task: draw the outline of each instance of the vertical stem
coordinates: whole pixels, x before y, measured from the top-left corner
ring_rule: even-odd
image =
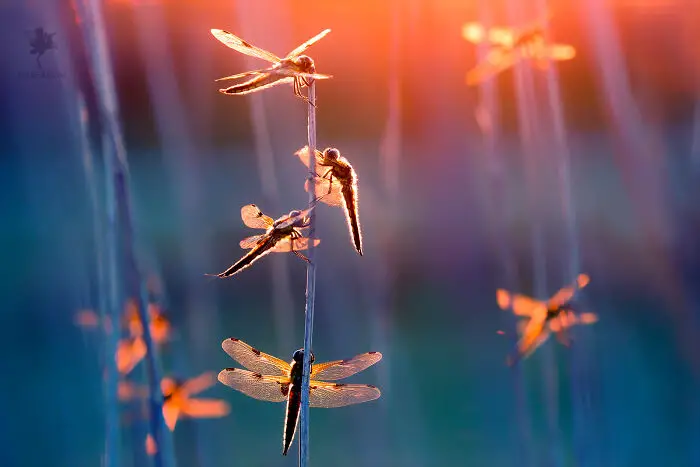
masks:
[[[107,237],[110,286],[110,306],[112,318],[112,325],[116,330],[119,326],[120,292],[118,284],[119,271],[117,265],[118,240],[122,240],[123,249],[126,265],[127,290],[129,294],[139,296],[138,314],[143,324],[143,336],[147,350],[146,362],[150,395],[150,427],[158,449],[153,458],[156,467],[162,466],[162,396],[155,361],[154,345],[151,338],[147,313],[147,291],[135,258],[131,207],[128,185],[128,167],[126,152],[119,122],[119,112],[110,60],[101,2],[94,0],[87,0],[82,6],[85,13],[85,37],[90,55],[90,73],[97,89],[103,126],[102,142],[105,153],[105,167],[107,195],[106,199],[108,215]],[[111,343],[116,351],[116,342]]]
[[[106,250],[109,246],[105,240],[105,231],[103,223],[103,213],[100,208],[95,171],[94,158],[90,145],[88,130],[88,116],[83,94],[78,91],[77,105],[80,128],[80,140],[88,194],[90,201],[93,220],[93,234],[94,238],[98,288],[98,311],[101,323],[109,333],[103,349],[103,365],[106,369],[105,396],[106,417],[105,422],[105,438],[104,465],[108,467],[120,465],[119,460],[120,429],[117,392],[118,376],[115,356],[118,340],[119,328],[114,320],[119,314],[118,302],[113,309],[117,312],[110,315],[110,298],[112,290],[108,290],[110,285],[116,293],[117,288],[114,276],[108,281],[105,259]],[[112,260],[113,256],[108,253],[108,260]],[[110,326],[105,325],[109,322]]]
[[[301,402],[299,467],[307,467],[309,458],[309,393],[310,371],[310,358],[312,346],[312,340],[315,292],[315,250],[313,243],[315,232],[315,209],[309,213],[309,240],[307,274],[304,338],[304,353],[302,377]],[[315,81],[310,82],[308,94],[308,124],[307,129],[309,153],[309,176],[314,177],[316,173],[315,162],[316,136]],[[315,202],[315,190],[311,189],[309,193],[309,207]]]

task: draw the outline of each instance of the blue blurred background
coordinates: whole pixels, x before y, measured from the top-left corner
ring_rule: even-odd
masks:
[[[542,72],[524,62],[478,87],[466,87],[463,77],[483,52],[460,36],[464,22],[517,26],[531,21],[545,7],[544,1],[432,0],[353,1],[3,0],[0,4],[1,213],[2,383],[0,387],[0,466],[98,466],[104,461],[107,414],[103,375],[110,342],[104,334],[74,324],[79,309],[100,309],[99,242],[94,229],[108,205],[104,169],[114,144],[105,115],[105,83],[113,82],[129,172],[137,257],[145,276],[159,279],[158,296],[175,331],[158,353],[158,372],[185,378],[235,365],[219,345],[231,335],[286,360],[303,341],[305,264],[292,255],[270,255],[232,279],[218,281],[203,275],[222,271],[240,257],[239,240],[253,233],[240,222],[239,207],[252,202],[274,217],[306,205],[305,169],[292,153],[306,143],[306,108],[287,85],[244,97],[220,95],[214,79],[263,65],[225,47],[211,36],[209,28],[223,28],[281,56],[326,27],[333,32],[309,50],[319,72],[334,76],[318,84],[318,147],[337,146],[358,170],[365,257],[352,249],[341,210],[318,207],[317,293],[314,350],[318,361],[346,358],[372,349],[384,353],[382,362],[347,381],[374,384],[383,390],[380,400],[348,408],[311,411],[311,463],[316,466],[700,466],[700,56],[696,45],[700,8],[696,0],[563,0],[550,2],[552,38],[576,47],[577,57]],[[179,466],[296,466],[296,441],[288,458],[280,455],[284,405],[255,401],[218,383],[201,396],[224,399],[232,406],[227,418],[180,420],[167,447]],[[503,364],[513,342],[495,331],[513,332],[515,318],[495,306],[496,287],[546,298],[582,271],[592,280],[578,299],[581,308],[599,314],[599,323],[575,329],[570,350],[552,340],[512,370]],[[147,425],[130,404],[120,404],[119,465],[150,465],[142,450]],[[55,46],[37,61],[29,43],[36,27],[53,34]],[[104,34],[109,68],[99,68],[96,30]],[[145,384],[143,361],[127,378]],[[81,126],[81,98],[85,103],[86,127]],[[476,115],[487,116],[488,125],[478,125]],[[124,285],[119,304],[130,296]],[[92,206],[91,182],[98,196]]]

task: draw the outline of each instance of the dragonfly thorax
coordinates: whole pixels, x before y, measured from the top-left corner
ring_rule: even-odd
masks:
[[[298,56],[292,59],[292,60],[295,65],[300,71],[308,73],[315,73],[315,67],[314,62],[309,56],[303,55]]]
[[[302,348],[297,350],[296,350],[293,355],[293,360],[298,363],[302,364],[303,363],[304,355],[304,349]],[[311,352],[310,355],[310,363],[313,363],[315,359],[313,352]]]

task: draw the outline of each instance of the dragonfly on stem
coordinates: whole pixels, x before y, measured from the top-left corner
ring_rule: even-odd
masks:
[[[308,238],[302,236],[302,230],[309,227],[309,214],[315,207],[315,203],[303,211],[293,210],[275,220],[265,214],[254,204],[245,205],[241,209],[241,216],[245,225],[251,228],[266,229],[264,234],[247,237],[240,242],[240,247],[244,249],[250,249],[250,251],[234,264],[224,271],[214,275],[220,278],[230,277],[253,264],[257,260],[271,252],[291,252],[308,263],[310,261],[300,251],[308,249],[310,243]],[[317,246],[321,239],[313,239],[313,246]]]
[[[551,333],[555,334],[559,342],[568,347],[571,343],[567,330],[577,324],[594,324],[598,319],[596,314],[588,312],[578,313],[571,304],[574,295],[591,281],[587,274],[580,274],[574,283],[562,288],[547,301],[542,301],[520,294],[513,294],[503,289],[498,289],[496,293],[497,303],[502,310],[512,310],[514,314],[527,319],[517,323],[518,332],[521,337],[517,344],[514,354],[508,357],[507,362],[509,366],[517,361],[530,355],[549,338]]]
[[[539,69],[547,69],[552,61],[558,61],[569,60],[575,57],[576,52],[573,46],[566,44],[554,44],[547,41],[545,35],[545,23],[552,15],[548,13],[539,20],[527,26],[519,28],[498,27],[486,28],[479,23],[473,22],[465,24],[462,31],[463,38],[471,43],[478,44],[486,42],[492,46],[483,60],[467,73],[465,82],[469,85],[477,85],[507,69],[524,59],[530,59]]]
[[[316,73],[314,61],[303,52],[330,32],[330,29],[326,29],[294,49],[286,57],[281,58],[270,52],[253,45],[225,30],[217,29],[211,29],[212,35],[225,45],[241,53],[270,62],[274,65],[267,68],[245,72],[220,78],[215,81],[250,78],[242,82],[223,89],[218,89],[220,93],[232,95],[241,95],[259,91],[274,86],[285,83],[292,83],[295,95],[310,103],[307,97],[302,94],[301,89],[306,86],[308,87],[313,79],[327,79],[333,76]]]
[[[283,430],[283,455],[286,455],[295,435],[301,403],[301,386],[304,349],[295,350],[291,364],[259,350],[235,338],[230,338],[222,342],[222,348],[236,361],[252,371],[235,368],[228,368],[221,371],[218,376],[220,382],[246,395],[259,400],[274,402],[287,402],[287,407]],[[367,352],[349,359],[332,361],[313,365],[314,355],[310,355],[311,361],[309,403],[309,407],[334,408],[366,402],[379,398],[382,392],[374,386],[363,384],[345,384],[320,381],[320,379],[333,381],[346,378],[367,368],[381,360],[382,354],[378,352]]]
[[[351,239],[359,255],[363,256],[362,237],[359,219],[359,204],[357,182],[357,175],[353,167],[345,157],[341,156],[339,151],[335,148],[326,148],[323,152],[315,150],[315,164],[317,173],[312,175],[313,180],[307,179],[305,189],[310,192],[312,183],[315,187],[315,194],[321,202],[334,206],[342,207],[345,213]],[[310,158],[309,149],[306,145],[295,153],[306,166],[310,167]]]

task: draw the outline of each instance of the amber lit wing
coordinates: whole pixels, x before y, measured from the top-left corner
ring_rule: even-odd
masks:
[[[241,217],[244,223],[247,227],[261,229],[267,229],[273,225],[273,219],[266,215],[254,204],[249,204],[241,207]]]
[[[312,380],[311,379],[310,384],[309,403],[310,407],[325,408],[334,408],[366,402],[379,398],[381,394],[380,390],[372,385],[350,384],[330,383]]]
[[[382,354],[378,352],[367,352],[346,360],[339,360],[316,364],[312,366],[311,378],[323,380],[336,380],[346,378],[354,374],[364,370],[382,359]]]
[[[321,32],[315,36],[311,38],[296,48],[288,54],[286,58],[293,58],[301,54],[312,45],[318,41],[326,35],[332,31],[330,29],[326,29]]]
[[[275,402],[282,402],[286,400],[289,388],[289,376],[274,376],[266,375],[236,368],[228,368],[221,371],[218,376],[218,380],[222,383],[248,396],[259,400]]]
[[[127,339],[123,339],[119,341],[115,357],[119,373],[124,374],[130,373],[133,369],[145,356],[147,351],[145,343],[142,338],[138,337],[137,338]]]
[[[195,377],[190,379],[184,382],[180,388],[181,392],[187,395],[193,395],[203,391],[214,385],[216,380],[213,372],[207,372]]]
[[[294,238],[288,237],[281,240],[269,251],[279,253],[297,251],[302,251],[308,249],[309,245],[309,239],[304,237],[300,238]],[[318,246],[322,240],[316,238],[312,241],[314,246]]]
[[[300,149],[295,153],[306,167],[309,167],[310,163],[310,152],[308,146],[304,146],[304,147]],[[324,157],[322,152],[318,150],[315,150],[315,156],[316,171],[318,172],[320,171],[320,167],[324,162]]]
[[[228,403],[222,400],[198,398],[199,399],[187,399],[181,408],[183,414],[193,418],[216,418],[226,416],[230,411],[230,407]]]
[[[503,289],[498,289],[496,294],[499,307],[504,310],[511,309],[515,315],[532,317],[546,314],[546,307],[545,303],[524,295],[516,294],[511,294]]]
[[[170,431],[173,431],[176,425],[178,419],[181,412],[179,404],[174,401],[170,400],[163,403],[162,411],[166,426],[167,426]]]
[[[515,356],[510,356],[507,361],[508,365],[512,365],[518,359],[525,358],[531,354],[541,345],[546,341],[549,336],[549,330],[545,327],[545,323],[544,319],[531,319],[524,328],[521,339],[518,342]]]
[[[256,75],[273,72],[275,69],[272,67],[269,68],[256,70],[254,70],[240,73],[219,78],[214,81],[221,81],[226,80],[237,79],[249,76]]]
[[[244,239],[239,242],[239,246],[244,249],[249,249],[255,247],[258,243],[258,242],[264,238],[264,235],[257,235],[249,237],[248,237]]]
[[[211,32],[214,37],[225,45],[243,54],[258,58],[274,63],[278,63],[282,60],[272,53],[252,45],[244,40],[227,31],[219,29],[211,29]]]
[[[541,50],[537,52],[539,56],[544,59],[548,59],[556,61],[562,61],[569,60],[573,59],[576,55],[576,51],[574,47],[570,45],[560,44],[554,44],[550,45],[543,45]]]
[[[510,50],[498,48],[494,48],[487,53],[486,57],[473,68],[467,72],[466,81],[467,85],[477,85],[511,67],[521,59],[521,55]]]
[[[590,280],[589,276],[585,274],[580,274],[577,278],[576,282],[559,290],[547,303],[548,308],[552,309],[560,306],[566,303],[572,299],[576,292],[586,286]]]
[[[497,27],[486,28],[477,22],[471,22],[464,25],[462,29],[462,35],[464,39],[471,43],[478,44],[482,43],[486,41],[496,45],[510,46],[514,41],[514,33],[511,28]]]
[[[222,348],[233,359],[250,370],[262,374],[271,375],[288,376],[291,368],[288,363],[280,359],[260,351],[257,349],[236,338],[230,338],[222,341]],[[221,382],[221,373],[218,378]]]

